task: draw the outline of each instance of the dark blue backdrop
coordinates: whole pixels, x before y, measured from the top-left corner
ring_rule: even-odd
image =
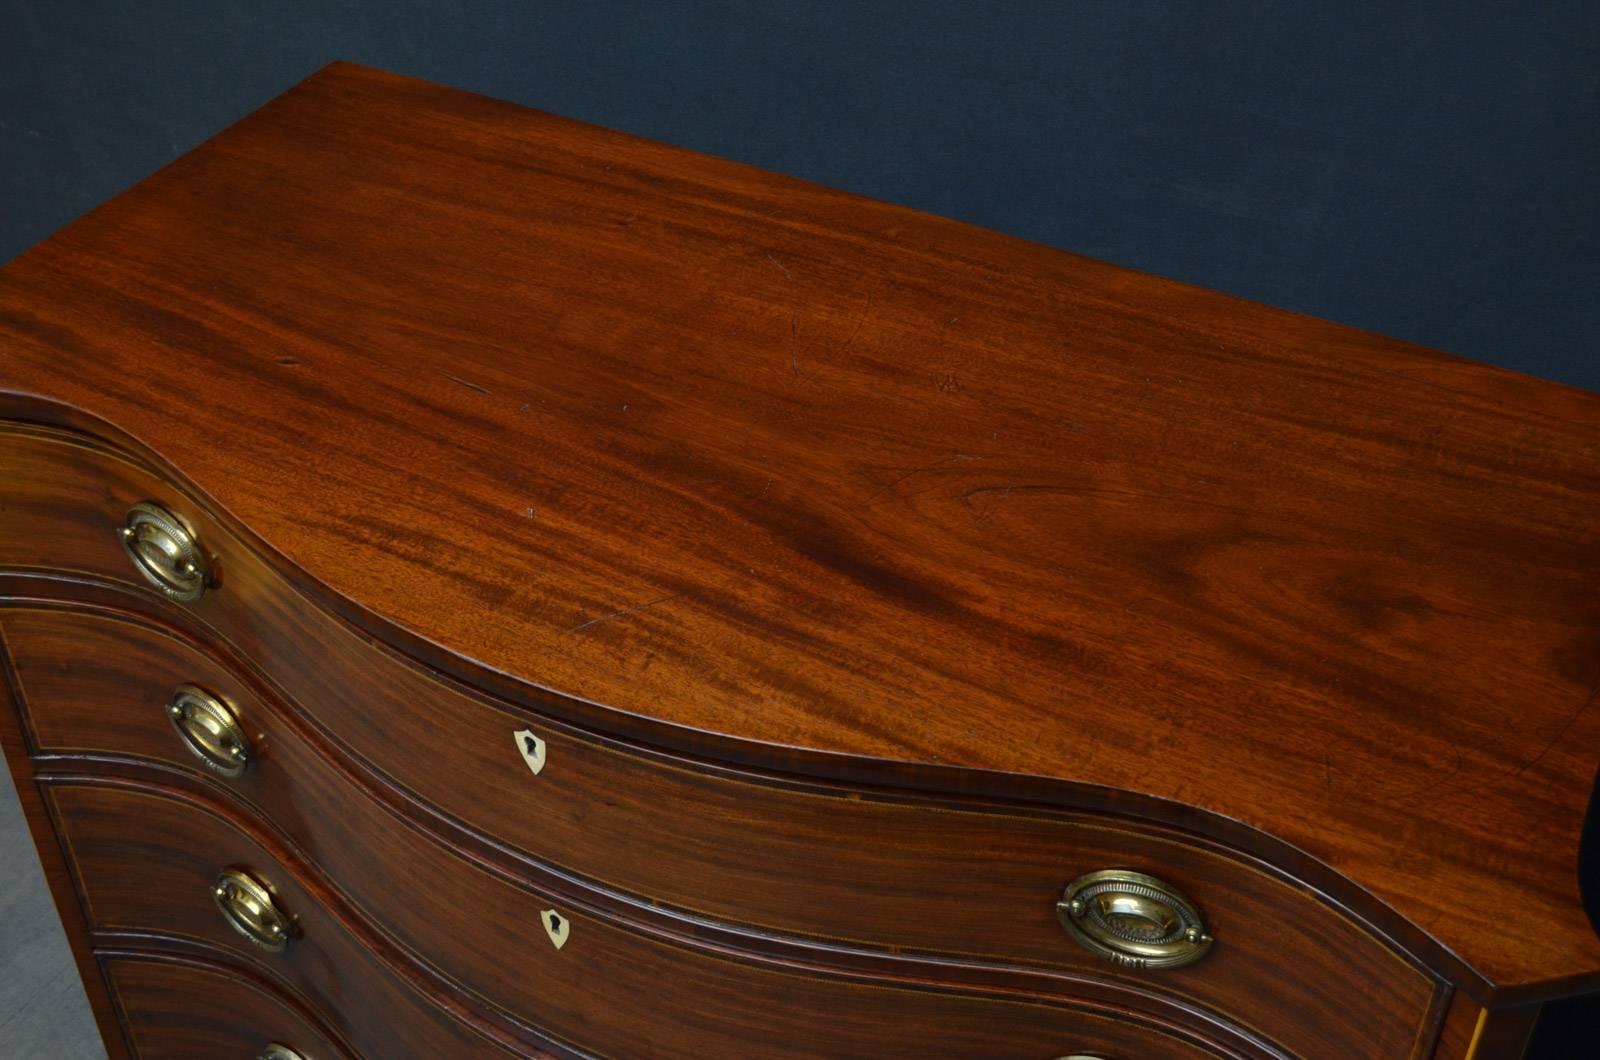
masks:
[[[139,3],[0,0],[0,260],[8,259],[333,58],[350,59],[460,86],[988,226],[1075,251],[1413,340],[1600,390],[1600,4],[1453,2],[1079,2],[635,3],[385,2]]]

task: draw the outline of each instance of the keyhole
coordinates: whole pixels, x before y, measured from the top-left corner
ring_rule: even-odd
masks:
[[[537,754],[538,744],[536,738],[528,735],[525,739],[526,754],[531,755]]]
[[[550,922],[550,927],[552,931],[559,932],[561,925],[561,918],[556,914],[552,913],[549,918]]]

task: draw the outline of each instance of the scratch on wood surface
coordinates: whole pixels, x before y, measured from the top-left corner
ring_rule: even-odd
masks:
[[[843,354],[850,348],[863,326],[872,309],[873,297],[869,292],[862,307],[857,314],[855,324],[845,341],[834,350],[834,354]]]
[[[1001,504],[1014,494],[1035,495],[1065,494],[1070,495],[1083,493],[1081,489],[1057,485],[1008,483],[1004,485],[981,486],[964,491],[958,497],[959,502],[973,513],[974,523],[981,524],[991,521]],[[983,506],[974,503],[974,498],[985,497],[992,494],[999,494],[995,499]]]
[[[1454,786],[1454,781],[1462,772],[1465,762],[1465,753],[1458,747],[1453,753],[1452,765],[1444,772],[1421,786],[1403,794],[1387,796],[1389,802],[1403,802],[1408,805],[1423,805],[1431,799],[1435,799],[1444,791]]]
[[[1084,488],[1049,484],[1026,484],[1008,483],[1003,486],[999,485],[983,486],[964,491],[959,498],[964,503],[975,497],[1000,492],[1002,501],[1014,493],[1031,494],[1081,494],[1087,492]]]
[[[1583,699],[1577,708],[1568,715],[1560,727],[1551,737],[1537,754],[1516,770],[1514,777],[1519,778],[1540,764],[1547,755],[1561,742],[1583,714],[1596,703],[1597,698],[1600,694],[1600,681],[1590,688],[1588,696]]]
[[[490,391],[481,386],[458,377],[445,371],[443,374],[449,380],[469,389],[485,395],[490,395]]]
[[[944,459],[925,466],[908,469],[902,469],[904,473],[880,487],[863,502],[863,506],[868,506],[885,496],[894,493],[900,485],[913,477],[931,472],[950,464],[978,460],[982,457],[961,453],[956,453]]]
[[[685,595],[681,592],[667,595],[633,607],[625,608],[591,619],[569,628],[564,632],[569,633],[579,632],[598,624],[606,621],[639,613],[651,608],[678,598]]]
[[[782,271],[786,277],[792,281],[793,277],[789,269],[776,259],[770,252],[766,257],[769,261]]]

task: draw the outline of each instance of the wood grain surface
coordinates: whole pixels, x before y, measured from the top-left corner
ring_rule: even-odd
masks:
[[[217,1056],[257,1057],[270,1042],[286,1046],[307,1060],[352,1060],[352,1054],[333,1039],[314,1015],[255,973],[243,967],[142,952],[113,952],[100,958],[137,1057],[143,1060],[216,1060]]]
[[[924,981],[950,977],[950,963],[915,959],[929,952],[1006,968],[986,981],[1016,989],[1016,970],[1035,971],[1027,988],[1044,997],[1081,995],[1084,982],[1121,985],[1101,992],[1122,1004],[1208,1031],[1232,1021],[1249,1028],[1234,1049],[1247,1050],[1250,1036],[1304,1056],[1426,1056],[1431,1050],[1435,983],[1419,968],[1293,885],[1180,837],[1116,826],[1102,818],[1054,819],[864,799],[856,792],[794,791],[756,783],[719,783],[696,771],[629,764],[624,757],[551,735],[548,771],[534,784],[517,756],[510,776],[488,755],[472,760],[439,748],[432,758],[449,777],[480,776],[503,805],[519,807],[525,825],[490,831],[466,852],[474,862],[494,861],[491,843],[512,841],[635,897],[622,919],[658,934],[682,929],[656,907],[671,902],[680,916],[718,917],[741,933],[749,925],[820,938],[809,950],[792,944],[788,951],[821,968],[841,964],[840,943],[889,951]],[[519,950],[519,930],[552,904],[573,912],[564,899],[550,898],[549,873],[508,864],[509,883],[489,880],[420,839],[405,818],[390,821],[372,801],[383,776],[329,761],[330,750],[239,677],[168,631],[126,614],[5,607],[0,612],[38,753],[51,759],[137,757],[213,780],[180,744],[160,708],[176,683],[196,682],[227,699],[252,735],[257,763],[242,777],[215,785],[257,808],[380,923],[403,926],[415,949],[470,984],[475,974],[498,982],[473,989],[548,1021],[593,1003],[600,990],[586,980],[546,982],[526,960],[478,971],[461,953]],[[1201,966],[1155,973],[1116,969],[1070,943],[1051,906],[1067,876],[1109,863],[1162,874],[1200,904],[1223,943]],[[759,954],[768,949],[759,935],[723,933],[716,944]],[[488,912],[452,919],[437,902]],[[493,729],[488,745],[505,751],[504,726]],[[531,900],[517,885],[529,884],[542,896]],[[432,910],[420,922],[410,909]]]
[[[491,1002],[519,994],[516,1013],[546,1029],[577,1035],[582,1055],[677,1058],[751,1056],[786,1058],[880,1056],[1034,1058],[1076,1052],[1182,1060],[1223,1055],[1182,1033],[1088,1003],[1047,1005],[1001,995],[973,996],[922,985],[901,987],[799,975],[661,947],[610,924],[574,915],[568,943],[557,951],[518,906],[540,904],[529,894],[483,905],[488,875],[472,878],[465,861],[439,875],[442,853],[414,845],[417,836],[403,826],[361,839],[382,846],[371,876],[344,874],[370,895],[386,889],[397,891],[385,910],[402,945],[418,941],[417,931],[433,936],[426,951],[449,971],[467,971],[468,997],[480,986]],[[139,932],[202,940],[339,1009],[326,1018],[362,1055],[391,1058],[502,1056],[462,1027],[447,1031],[433,1007],[375,991],[394,990],[390,977],[355,970],[374,961],[348,944],[335,916],[318,904],[316,888],[282,860],[270,836],[257,833],[225,808],[144,784],[61,779],[49,785],[52,808],[71,847],[96,932]],[[216,860],[245,866],[272,886],[281,906],[296,918],[299,935],[282,954],[264,954],[224,925],[208,898]],[[411,881],[391,874],[387,856],[405,847],[422,858]]]
[[[0,751],[5,755],[8,773],[40,861],[48,891],[65,932],[66,939],[108,1060],[133,1060],[116,1009],[91,949],[86,917],[60,837],[55,833],[36,775],[24,726],[24,712],[0,631]],[[6,1043],[23,1049],[36,1046],[25,1032],[14,1032]],[[59,1052],[61,1041],[36,1044]],[[13,851],[9,856],[20,860],[27,855]],[[28,971],[36,975],[40,968],[34,964]]]
[[[122,756],[160,762],[204,780],[213,778],[176,738],[161,707],[177,684],[192,681],[225,698],[251,733],[257,762],[245,775],[216,785],[255,806],[380,923],[410,920],[414,948],[445,968],[504,940],[515,949],[518,923],[533,922],[553,898],[531,899],[445,858],[402,821],[386,819],[365,793],[381,788],[399,749],[484,799],[440,802],[485,826],[470,856],[492,861],[491,843],[512,843],[542,859],[636,897],[627,918],[673,929],[654,907],[817,939],[810,962],[837,965],[840,943],[893,952],[909,965],[919,952],[1052,973],[1033,978],[1033,991],[1071,995],[1079,981],[1121,982],[1123,1006],[1148,1005],[1169,1021],[1238,1022],[1259,1038],[1304,1057],[1429,1055],[1436,984],[1423,970],[1294,884],[1180,835],[1127,827],[1101,817],[1026,815],[862,797],[860,792],[713,778],[698,770],[657,763],[546,730],[550,760],[536,783],[507,745],[512,723],[448,724],[449,742],[396,723],[374,774],[330,762],[276,703],[173,631],[125,613],[3,607],[0,616],[38,753],[53,759]],[[1197,902],[1221,944],[1198,966],[1157,972],[1117,969],[1070,942],[1051,905],[1068,878],[1108,864],[1158,874]],[[534,965],[517,961],[493,975],[506,1008],[550,1018],[593,1001],[594,985],[543,982]],[[433,898],[488,913],[454,921],[441,909],[419,923],[396,910],[435,907]],[[944,961],[920,963],[917,975],[932,980],[951,973]],[[513,879],[546,888],[545,875],[512,866]],[[760,948],[759,939],[734,937],[721,944]],[[328,668],[308,654],[308,669]]]
[[[322,905],[330,893],[320,881],[304,881],[281,866],[289,853],[268,837],[252,837],[232,826],[217,809],[197,806],[183,813],[178,793],[129,785],[109,778],[46,779],[45,795],[70,861],[96,948],[116,952],[197,952],[226,963],[243,963],[257,976],[299,999],[329,1033],[361,1056],[497,1058],[546,1054],[497,1037],[486,1026],[456,1018],[464,1011],[458,998],[431,992],[414,968],[396,960],[394,948],[364,924],[336,916]],[[299,937],[281,954],[266,953],[229,926],[213,904],[210,892],[221,868],[239,866],[271,886],[277,905],[293,918]],[[198,1017],[204,1005],[191,1000],[182,1007]]]
[[[975,792],[1017,774],[1152,796],[1265,831],[1349,879],[1474,970],[1485,997],[1548,995],[1600,986],[1600,939],[1582,930],[1573,854],[1599,748],[1600,398],[1089,261],[968,227],[435,86],[341,64],[328,69],[0,271],[0,412],[100,431],[165,461],[204,491],[208,505],[371,631],[473,681],[520,681],[616,712],[760,745],[971,771]]]

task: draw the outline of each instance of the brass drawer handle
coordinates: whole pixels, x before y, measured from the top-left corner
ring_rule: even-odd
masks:
[[[273,953],[282,952],[287,946],[293,931],[292,920],[277,907],[271,893],[265,885],[240,869],[226,867],[219,875],[213,890],[213,899],[228,924],[254,944]]]
[[[258,1056],[256,1060],[309,1060],[301,1054],[285,1045],[278,1043],[269,1043]]]
[[[119,533],[122,545],[135,566],[148,582],[170,598],[183,603],[200,599],[210,582],[209,566],[192,530],[178,516],[154,502],[140,502],[129,509],[125,522]]]
[[[243,774],[252,757],[248,738],[227,704],[199,687],[185,684],[177,688],[167,706],[167,714],[180,739],[190,752],[210,769],[226,777],[235,778]]]
[[[1113,869],[1089,873],[1069,883],[1057,905],[1058,918],[1071,936],[1085,948],[1120,965],[1135,968],[1173,968],[1191,964],[1207,954],[1212,943],[1199,910],[1179,891],[1158,879],[1135,871]]]

